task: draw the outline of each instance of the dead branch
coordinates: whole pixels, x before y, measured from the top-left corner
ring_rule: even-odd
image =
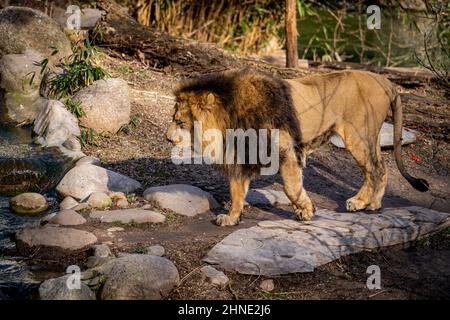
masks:
[[[363,70],[385,75],[389,79],[394,82],[399,84],[412,83],[421,83],[428,82],[435,78],[433,74],[427,70],[420,70],[413,68],[404,68],[382,67],[373,65],[353,63],[349,62],[312,62],[311,60],[310,65],[311,67],[316,68],[324,70],[328,69],[335,70]]]

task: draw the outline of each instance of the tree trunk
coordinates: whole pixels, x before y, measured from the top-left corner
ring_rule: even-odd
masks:
[[[296,0],[286,0],[286,44],[286,66],[289,68],[294,68],[298,67],[298,61],[297,38],[296,7]]]

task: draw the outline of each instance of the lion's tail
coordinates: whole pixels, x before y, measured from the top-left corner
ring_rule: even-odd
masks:
[[[394,155],[397,166],[400,172],[403,176],[413,187],[419,191],[424,192],[429,191],[429,185],[427,181],[423,179],[419,179],[411,176],[406,170],[403,163],[401,154],[402,150],[402,117],[403,119],[401,101],[400,97],[398,93],[394,91],[394,98],[391,102],[391,106],[393,115],[394,123],[394,139]]]

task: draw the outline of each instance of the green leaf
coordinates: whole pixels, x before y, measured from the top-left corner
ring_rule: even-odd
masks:
[[[45,70],[48,64],[49,60],[46,58],[44,59],[40,62],[41,70],[40,72],[42,75]]]
[[[31,86],[33,82],[35,77],[35,73],[33,72],[29,82],[30,87]]]
[[[296,3],[300,19],[301,17],[302,19],[305,15],[305,10],[303,6],[303,1],[301,0],[297,0],[297,2]]]

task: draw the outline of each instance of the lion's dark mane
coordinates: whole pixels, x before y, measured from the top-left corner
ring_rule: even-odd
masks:
[[[261,129],[278,129],[287,131],[293,138],[297,152],[301,152],[302,147],[301,140],[300,124],[296,115],[290,88],[284,80],[264,72],[258,71],[252,68],[212,73],[192,79],[186,80],[174,91],[176,97],[183,93],[194,93],[198,94],[207,93],[213,93],[220,101],[220,106],[228,115],[228,119],[223,119],[227,129],[241,129],[246,130],[252,128],[256,130]]]

